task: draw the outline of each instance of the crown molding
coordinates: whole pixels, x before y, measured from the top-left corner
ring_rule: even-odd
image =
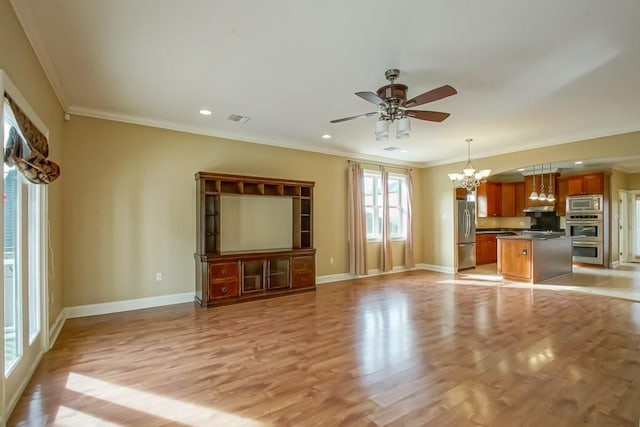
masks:
[[[358,160],[378,162],[393,166],[406,167],[414,167],[419,168],[419,163],[415,162],[410,162],[352,152],[297,145],[296,143],[287,141],[283,142],[264,139],[240,137],[234,134],[192,126],[188,126],[173,122],[160,120],[139,116],[135,116],[106,111],[79,106],[72,106],[66,111],[71,114],[100,119],[152,127],[187,133],[258,144],[328,155]]]
[[[36,56],[62,108],[66,110],[69,105],[69,101],[61,80],[55,70],[53,62],[48,54],[42,37],[35,24],[28,5],[26,1],[16,0],[9,0],[26,36],[29,41]]]
[[[630,126],[625,128],[608,129],[596,134],[588,134],[577,133],[561,139],[551,139],[532,143],[520,146],[514,149],[500,149],[476,153],[470,157],[473,162],[479,159],[514,153],[524,151],[579,142],[636,132],[640,132],[639,126]],[[421,162],[418,167],[427,168],[458,163],[468,161],[467,157],[464,156],[446,160],[431,162]],[[538,165],[541,161],[536,161]]]

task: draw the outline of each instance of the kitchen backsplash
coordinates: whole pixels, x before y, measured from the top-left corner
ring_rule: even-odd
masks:
[[[477,218],[477,229],[490,228],[516,228],[529,229],[531,225],[531,217],[489,217],[485,218]]]

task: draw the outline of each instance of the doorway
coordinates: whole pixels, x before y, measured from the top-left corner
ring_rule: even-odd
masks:
[[[626,191],[628,190],[621,190],[619,196],[619,227],[620,259],[621,262],[629,262],[640,263],[640,190]]]

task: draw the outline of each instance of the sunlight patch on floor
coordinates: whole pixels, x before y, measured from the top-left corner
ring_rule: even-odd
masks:
[[[495,286],[500,285],[499,279],[495,280],[490,280],[485,278],[483,279],[474,279],[468,278],[470,279],[450,279],[440,280],[436,282],[443,284],[466,285],[489,286]]]
[[[72,427],[83,426],[106,427],[120,427],[120,424],[112,423],[65,406],[59,406],[54,426],[59,427]]]
[[[114,384],[76,373],[70,373],[66,385],[66,389],[120,406],[178,423],[191,426],[216,425],[234,427],[260,427],[264,424],[257,421],[237,415],[190,403]],[[75,423],[76,418],[70,418],[74,426],[96,425],[95,423]],[[60,412],[56,418],[56,425],[67,425],[65,419],[58,419]],[[105,423],[100,425],[113,425],[103,420],[98,420]],[[69,414],[75,417],[78,414]]]
[[[540,289],[559,291],[571,291],[640,301],[640,266],[636,264],[631,265],[627,264],[611,269],[594,268],[581,266],[573,266],[573,273],[566,274],[540,283],[533,284],[525,282],[505,281],[496,271],[496,264],[481,265],[478,269],[461,271],[455,275],[455,279],[443,280],[439,283],[465,285],[498,286],[505,288]]]

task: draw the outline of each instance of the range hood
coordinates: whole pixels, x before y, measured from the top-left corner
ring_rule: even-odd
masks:
[[[548,205],[546,206],[529,207],[524,209],[523,210],[524,213],[533,212],[555,212],[555,206],[553,205]]]

